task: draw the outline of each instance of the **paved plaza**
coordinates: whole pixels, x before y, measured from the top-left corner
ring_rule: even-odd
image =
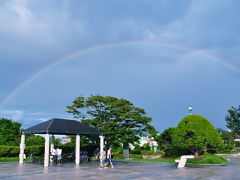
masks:
[[[202,166],[188,167],[180,169],[177,169],[175,164],[169,163],[128,162],[115,162],[115,168],[99,169],[97,163],[90,163],[82,164],[79,166],[70,163],[66,164],[51,166],[45,169],[42,165],[36,164],[30,164],[26,163],[20,166],[17,162],[0,163],[0,179],[3,180],[7,179],[12,180],[46,180],[55,179],[60,180],[99,179],[97,180],[105,179],[103,180],[110,179],[114,180],[123,179],[121,180],[130,179],[137,179],[141,180],[156,179],[239,179],[240,175],[240,158],[234,158],[229,164],[222,166]]]

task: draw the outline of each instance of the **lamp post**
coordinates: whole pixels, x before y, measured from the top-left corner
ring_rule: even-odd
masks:
[[[188,110],[190,115],[192,115],[192,106],[190,106],[192,105],[188,106]]]

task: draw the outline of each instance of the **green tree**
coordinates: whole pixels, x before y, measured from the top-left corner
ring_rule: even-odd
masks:
[[[176,148],[184,150],[182,151],[184,152],[189,151],[193,153],[197,156],[204,151],[213,150],[217,150],[222,144],[222,140],[219,134],[211,123],[205,118],[199,115],[189,115],[184,118],[181,121],[176,128],[173,135],[173,144]]]
[[[236,133],[232,132],[230,132],[224,131],[226,132],[221,132],[220,135],[225,145],[234,145],[234,141],[237,137]]]
[[[237,134],[240,135],[240,104],[238,108],[236,108],[232,106],[231,109],[228,110],[228,114],[225,118],[225,119],[227,123],[227,127]]]
[[[44,137],[40,136],[30,135],[26,135],[26,145],[29,146],[40,145],[44,145],[45,141]]]
[[[176,128],[172,127],[170,128],[169,128],[163,131],[157,138],[158,139],[156,139],[160,148],[161,149],[165,150],[167,149],[171,149],[173,145],[172,144],[172,137],[175,130],[175,129]]]
[[[107,143],[110,145],[120,146],[120,143],[133,143],[138,141],[140,137],[149,134],[152,136],[156,135],[157,132],[154,127],[150,124],[151,118],[146,116],[146,113],[144,109],[136,107],[129,101],[125,99],[120,99],[115,97],[107,96],[102,96],[98,95],[94,96],[93,95],[85,98],[81,96],[76,98],[71,106],[67,106],[68,112],[73,114],[75,118],[79,118],[82,122],[95,128],[103,132]],[[96,141],[99,141],[97,137]]]
[[[3,118],[1,119],[0,120],[0,145],[19,145],[20,141],[20,132],[21,124],[8,119]]]

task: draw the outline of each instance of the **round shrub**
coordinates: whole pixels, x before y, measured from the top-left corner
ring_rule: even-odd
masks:
[[[188,152],[188,151],[197,155],[205,151],[212,150],[217,150],[222,144],[222,140],[219,134],[212,124],[205,118],[199,115],[189,115],[184,118],[181,121],[176,128],[173,135],[173,144],[176,148],[181,150],[184,152]]]

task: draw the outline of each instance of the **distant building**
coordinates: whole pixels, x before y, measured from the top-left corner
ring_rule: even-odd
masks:
[[[129,149],[134,150],[135,149],[135,145],[134,144],[140,144],[138,145],[142,147],[144,144],[150,144],[148,145],[152,148],[150,149],[154,149],[154,147],[158,147],[158,143],[156,141],[153,137],[149,138],[150,137],[141,137],[139,141],[139,143],[135,143],[131,144],[133,143],[129,143]]]
[[[237,136],[235,140],[233,141],[237,142],[240,142],[240,136]]]
[[[71,139],[70,138],[66,136],[67,137],[61,137],[63,138],[59,139],[60,143],[63,144],[70,143],[71,141]]]
[[[158,146],[158,144],[156,140],[152,137],[148,138],[150,137],[141,137],[139,141],[140,142],[140,146],[143,146],[145,144],[149,144],[149,145],[151,148],[157,146]]]

